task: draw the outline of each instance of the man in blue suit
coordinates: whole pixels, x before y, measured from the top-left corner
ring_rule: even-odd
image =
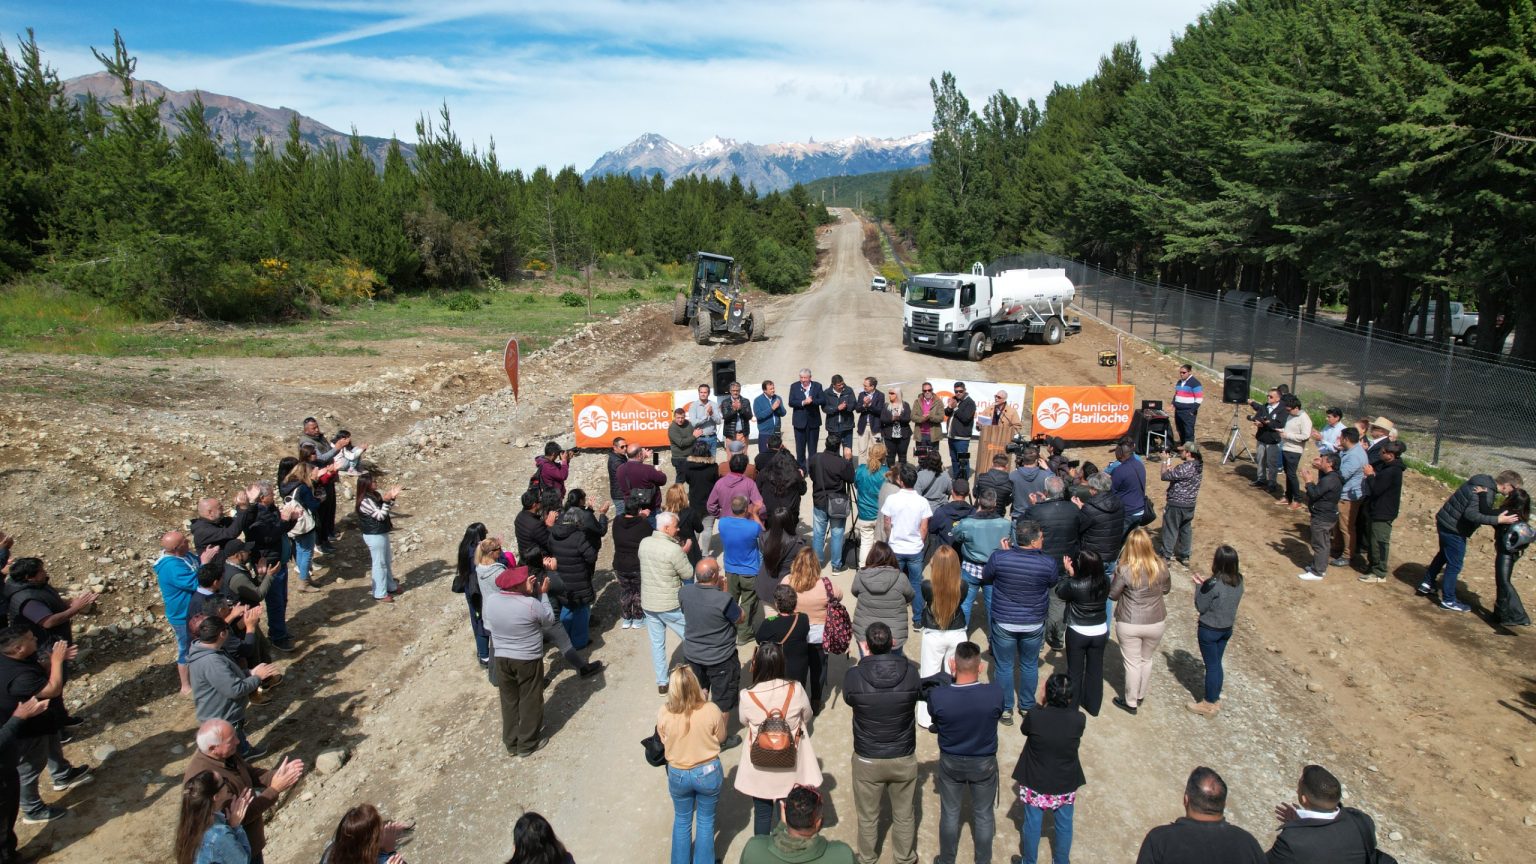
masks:
[[[796,460],[802,471],[808,470],[808,458],[819,451],[819,436],[822,423],[823,389],[821,384],[812,380],[812,374],[810,368],[802,368],[799,373],[798,381],[791,385],[789,392],[789,405],[792,411],[792,426],[794,430]]]

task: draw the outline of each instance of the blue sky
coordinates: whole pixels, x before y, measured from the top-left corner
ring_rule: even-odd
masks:
[[[596,157],[649,131],[687,146],[714,135],[759,143],[858,136],[897,137],[930,128],[932,109],[928,81],[948,69],[977,106],[994,90],[1042,100],[1055,81],[1075,83],[1092,74],[1100,57],[1117,41],[1136,37],[1148,62],[1209,5],[1211,0],[1080,0],[1076,3],[998,0],[706,2],[635,0],[208,0],[197,2],[74,0],[0,0],[0,30],[13,50],[15,35],[33,27],[48,62],[65,78],[100,70],[89,48],[108,49],[117,27],[139,60],[138,75],[178,90],[201,89],[297,110],[335,128],[413,140],[415,119],[447,102],[459,135],[482,146],[494,138],[502,164],[530,169],[538,165],[588,167]]]

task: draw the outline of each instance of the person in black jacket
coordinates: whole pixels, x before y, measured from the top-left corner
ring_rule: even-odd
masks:
[[[194,552],[198,554],[211,546],[221,547],[231,540],[240,538],[256,514],[250,506],[247,493],[243,490],[235,497],[235,512],[233,516],[223,516],[220,499],[209,497],[199,500],[196,509],[197,515],[189,523]],[[222,565],[222,557],[216,561]]]
[[[588,505],[584,489],[573,489],[568,492],[565,509],[549,530],[550,546],[563,587],[559,620],[570,637],[573,649],[580,650],[589,644],[590,609],[596,598],[594,583],[595,566],[603,535],[607,533],[609,503],[604,501],[596,514]]]
[[[841,375],[832,375],[831,385],[822,395],[822,410],[826,416],[825,420],[827,439],[837,441],[840,447],[851,448],[855,425],[856,396],[851,389],[846,386]]]
[[[834,573],[844,572],[843,550],[845,534],[852,501],[848,491],[855,477],[856,468],[849,456],[849,445],[835,433],[829,413],[829,432],[825,450],[813,458],[809,472],[812,483],[813,511],[812,544],[819,562],[824,566],[830,559]],[[830,500],[835,496],[842,498],[839,507],[834,508]],[[824,553],[830,528],[830,551]],[[851,406],[852,394],[848,392],[848,398]],[[837,391],[831,390],[828,398]],[[835,375],[834,382],[841,382]],[[849,430],[852,422],[850,413]]]
[[[1060,561],[1065,557],[1076,557],[1080,549],[1084,515],[1079,505],[1065,497],[1066,487],[1063,479],[1053,474],[1044,480],[1044,499],[1036,503],[1016,502],[1015,515],[1017,519],[1034,521],[1040,526],[1042,533],[1042,551],[1054,560]],[[1061,599],[1052,593],[1045,637],[1046,642],[1058,651],[1063,649],[1065,636],[1063,619],[1064,607]],[[1111,494],[1108,498],[1115,498],[1118,504],[1118,497]]]
[[[1381,583],[1387,580],[1393,522],[1399,514],[1403,475],[1405,468],[1401,458],[1407,446],[1399,441],[1385,441],[1382,445],[1380,462],[1364,469],[1362,508],[1365,521],[1367,572],[1358,577],[1363,582]]]
[[[792,412],[791,424],[794,431],[795,443],[795,459],[801,471],[807,470],[809,458],[815,455],[822,423],[823,393],[822,385],[812,379],[812,372],[808,367],[799,371],[798,381],[790,385],[787,403]]]
[[[614,547],[613,567],[620,594],[621,629],[644,629],[644,615],[641,603],[641,578],[638,550],[640,542],[654,532],[648,518],[648,512],[638,507],[615,518],[611,525]]]
[[[951,532],[955,525],[962,520],[972,515],[975,509],[970,502],[970,486],[965,480],[954,480],[951,486],[949,500],[934,508],[928,524],[928,535],[927,560],[931,560],[932,555],[937,549],[939,545],[950,546],[959,551],[958,546]]]
[[[628,445],[626,439],[617,436],[613,441],[606,462],[608,478],[609,497],[612,503],[614,519],[624,515],[624,494],[619,485],[617,475],[618,469],[628,460]]]
[[[882,438],[882,426],[881,417],[885,404],[885,397],[878,388],[878,380],[874,377],[865,377],[863,384],[863,390],[856,395],[855,410],[858,416],[854,439],[855,460],[862,461],[873,443]]]
[[[1267,864],[1309,864],[1314,861],[1332,864],[1375,864],[1377,845],[1374,820],[1359,809],[1341,806],[1342,788],[1337,778],[1320,765],[1306,765],[1297,784],[1297,803],[1281,803],[1274,810],[1281,827],[1267,855]]]
[[[297,508],[280,506],[276,499],[275,487],[271,482],[262,480],[253,484],[246,490],[254,515],[245,532],[245,538],[254,548],[252,560],[265,562],[274,567],[265,603],[269,639],[272,645],[285,652],[294,650],[294,644],[287,628],[286,613],[288,597],[287,567],[284,546],[288,532],[295,524],[296,518],[285,518],[285,508],[288,516],[297,517]]]
[[[789,531],[796,532],[800,523],[801,501],[808,488],[803,472],[793,456],[783,445],[779,435],[772,435],[769,440],[769,449],[759,454],[757,458],[757,474],[756,482],[766,510],[770,513],[781,508],[787,512],[789,519],[787,526]]]
[[[1512,573],[1514,565],[1523,555],[1531,542],[1529,534],[1518,531],[1516,525],[1528,529],[1531,512],[1530,495],[1523,489],[1514,489],[1505,497],[1500,512],[1516,514],[1520,521],[1509,525],[1500,525],[1495,530],[1495,573],[1496,595],[1492,616],[1494,623],[1504,627],[1529,626],[1531,622],[1513,582]]]
[[[1470,607],[1457,601],[1456,584],[1464,562],[1466,542],[1481,525],[1511,525],[1519,519],[1515,514],[1499,513],[1494,506],[1495,494],[1508,495],[1513,489],[1523,487],[1522,478],[1517,472],[1506,470],[1493,478],[1485,474],[1475,475],[1459,487],[1436,514],[1436,526],[1439,542],[1439,549],[1427,568],[1416,593],[1431,597],[1435,592],[1435,584],[1444,570],[1440,606],[1444,609],[1461,612],[1469,611]]]
[[[954,385],[954,396],[946,401],[945,413],[948,423],[947,433],[951,458],[951,474],[954,479],[966,479],[969,475],[969,450],[975,421],[976,405],[973,399],[967,395],[965,383],[957,381]]]
[[[1184,791],[1183,802],[1186,815],[1169,824],[1150,829],[1138,851],[1137,864],[1265,864],[1264,852],[1253,836],[1243,829],[1226,821],[1223,817],[1228,788],[1220,775],[1209,767],[1199,766],[1191,773]]]
[[[1098,716],[1102,703],[1103,681],[1103,658],[1108,639],[1107,603],[1109,591],[1109,583],[1102,560],[1093,551],[1081,551],[1075,559],[1068,557],[1062,559],[1067,576],[1053,587],[1053,593],[1065,603],[1066,649],[1069,675],[1073,684],[1072,708],[1081,707],[1093,716]]]
[[[1009,459],[1005,452],[994,455],[990,469],[977,475],[974,485],[974,491],[978,498],[983,491],[990,489],[996,493],[998,504],[997,512],[1001,515],[1007,516],[1009,506],[1013,503],[1012,484],[1008,468]]]
[[[1257,474],[1252,486],[1266,489],[1272,494],[1278,494],[1281,465],[1281,446],[1280,431],[1285,425],[1286,413],[1280,404],[1282,394],[1278,388],[1267,391],[1265,404],[1250,400],[1249,405],[1255,412],[1252,417],[1255,427]]]
[[[484,523],[476,522],[468,525],[457,550],[455,575],[450,587],[453,592],[464,594],[469,608],[469,616],[476,649],[477,660],[482,669],[488,669],[490,658],[489,634],[484,626],[481,614],[483,597],[476,571],[476,551],[479,544],[490,535]]]
[[[47,711],[50,702],[36,698],[18,699],[0,690],[0,716],[8,716],[0,728],[0,862],[17,862],[29,860],[18,855],[18,842],[14,827],[19,812],[20,788],[17,770],[20,759],[17,743],[25,723]]]
[[[549,529],[559,514],[559,500],[552,493],[546,496],[540,489],[528,489],[521,497],[522,509],[514,519],[514,532],[517,549],[516,559],[519,564],[529,568],[530,579],[542,579],[554,568],[555,562],[551,551]]]
[[[1055,673],[1043,682],[1037,707],[1024,715],[1021,729],[1027,740],[1012,775],[1023,810],[1021,845],[1025,860],[1034,860],[1034,853],[1038,848],[1045,811],[1053,812],[1054,844],[1052,861],[1069,861],[1073,832],[1073,816],[1077,791],[1086,781],[1079,757],[1079,749],[1087,718],[1073,706],[1074,687],[1068,675]]]
[[[916,707],[921,695],[921,682],[916,665],[903,655],[892,653],[892,634],[887,624],[876,622],[863,634],[870,653],[847,671],[843,686],[844,699],[853,711],[853,745],[852,774],[858,822],[858,860],[875,861],[878,857],[879,822],[882,801],[889,793],[892,817],[892,854],[897,862],[916,862],[915,796],[917,789],[916,736]]]
[[[1343,484],[1338,471],[1340,460],[1338,452],[1319,454],[1312,462],[1313,471],[1304,471],[1305,495],[1310,513],[1310,538],[1314,552],[1313,561],[1297,576],[1304,581],[1322,581],[1330,563],[1332,534],[1339,517],[1339,501]]]
[[[754,417],[752,402],[741,396],[741,388],[739,383],[734,381],[729,384],[728,393],[720,397],[718,405],[720,412],[722,441],[740,440],[744,443],[749,440],[751,424]]]

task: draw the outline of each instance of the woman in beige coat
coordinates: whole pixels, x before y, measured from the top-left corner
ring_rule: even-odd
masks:
[[[1149,533],[1138,526],[1127,535],[1111,584],[1109,596],[1113,606],[1114,624],[1121,649],[1125,673],[1124,695],[1111,700],[1116,706],[1133,715],[1147,695],[1153,659],[1164,632],[1167,618],[1164,597],[1170,592],[1171,582],[1167,564],[1155,554]]]
[[[735,788],[754,799],[754,835],[769,835],[780,802],[796,784],[820,788],[822,775],[807,729],[813,715],[810,702],[803,688],[796,682],[785,679],[783,651],[777,642],[759,644],[750,665],[753,685],[741,695],[739,713],[746,744],[737,770]],[[752,763],[751,746],[770,711],[780,711],[797,740],[796,763],[793,769],[765,768]]]

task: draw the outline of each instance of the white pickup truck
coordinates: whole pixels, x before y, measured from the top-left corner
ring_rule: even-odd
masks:
[[[1466,311],[1463,302],[1451,301],[1449,305],[1449,334],[1456,341],[1465,343],[1471,333],[1479,325],[1479,313]],[[1407,335],[1422,338],[1430,338],[1433,334],[1436,318],[1436,303],[1429,303],[1427,307],[1427,317],[1422,326],[1418,315],[1414,315],[1408,326]]]

